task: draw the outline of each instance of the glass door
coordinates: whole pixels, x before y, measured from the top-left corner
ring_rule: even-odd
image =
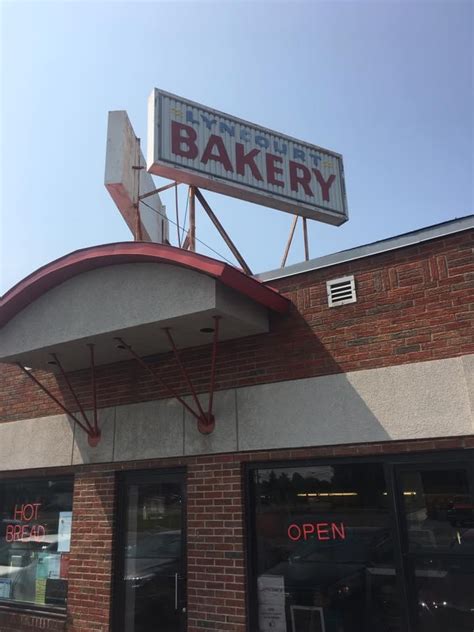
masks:
[[[460,462],[456,464],[435,463],[398,466],[396,472],[402,534],[402,548],[412,629],[417,632],[472,632],[474,628],[474,502],[472,484],[472,465]]]
[[[186,599],[184,531],[184,476],[182,472],[166,473],[147,472],[127,475],[123,482],[120,496],[121,504],[119,515],[119,543],[118,576],[116,586],[116,630],[123,632],[181,632],[184,628]]]

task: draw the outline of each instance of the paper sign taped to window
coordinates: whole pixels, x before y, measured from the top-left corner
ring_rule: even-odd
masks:
[[[70,550],[71,533],[72,519],[72,512],[60,512],[59,516],[58,533],[58,552],[69,552]]]
[[[259,604],[259,632],[287,632],[285,609],[280,606],[275,606],[264,604]]]
[[[277,605],[282,605],[284,608],[285,602],[285,598],[284,577],[277,575],[262,575],[258,577],[258,600],[260,604]]]
[[[0,599],[9,599],[11,596],[11,579],[7,578],[0,578]]]

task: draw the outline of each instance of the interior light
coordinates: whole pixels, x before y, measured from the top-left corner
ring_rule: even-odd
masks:
[[[358,496],[358,492],[326,492],[316,493],[311,492],[307,493],[298,493],[297,496],[300,497],[341,497],[354,496]]]
[[[200,331],[202,333],[212,333],[216,330],[214,328],[210,327],[203,327],[205,328],[201,328]]]

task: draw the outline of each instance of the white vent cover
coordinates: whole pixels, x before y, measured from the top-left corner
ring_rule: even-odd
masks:
[[[354,276],[347,276],[331,280],[326,283],[327,287],[328,305],[331,307],[357,302]]]

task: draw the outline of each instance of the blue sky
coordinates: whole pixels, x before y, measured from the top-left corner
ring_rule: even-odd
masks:
[[[155,86],[343,154],[350,219],[340,228],[310,221],[310,255],[314,257],[473,213],[473,2],[384,1],[278,2],[22,2],[1,3],[1,292],[40,266],[78,248],[132,238],[103,185],[107,111],[125,108],[139,137],[146,138],[147,96]],[[211,193],[205,195],[255,272],[278,268],[293,216]],[[198,214],[197,237],[228,258],[232,257],[202,212]],[[288,262],[303,260],[301,228]],[[173,194],[161,195],[171,217],[174,213]],[[200,252],[211,254],[203,245],[197,245]],[[182,186],[181,203],[184,207],[185,190]]]

